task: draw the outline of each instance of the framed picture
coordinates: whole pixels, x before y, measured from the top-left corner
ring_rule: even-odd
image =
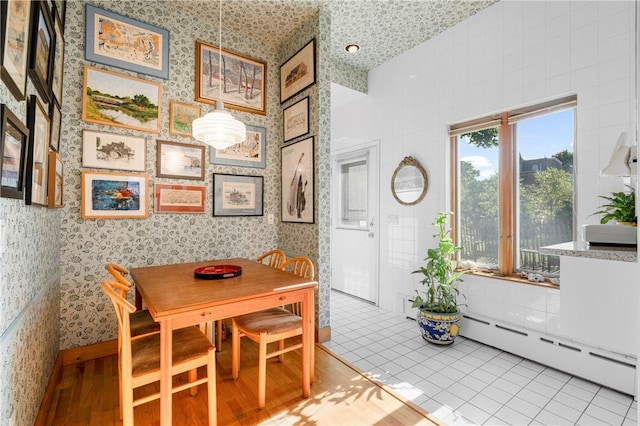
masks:
[[[266,168],[266,128],[256,126],[246,125],[247,133],[245,141],[231,146],[223,150],[219,150],[213,147],[208,148],[210,152],[209,161],[211,164],[215,164],[247,167]]]
[[[66,16],[66,1],[68,0],[53,0],[53,10],[52,15],[55,15],[56,19],[59,19],[62,25],[62,28],[64,32],[64,27]]]
[[[83,148],[82,163],[83,167],[144,172],[146,169],[146,142],[144,138],[123,135],[89,130],[83,130]]]
[[[17,100],[21,101],[25,99],[26,81],[28,61],[31,13],[32,9],[29,2],[11,0],[13,1],[0,1],[0,26],[2,30],[0,36],[0,76],[5,85]]]
[[[63,164],[59,154],[56,152],[49,152],[49,166],[48,189],[48,206],[52,208],[59,208],[63,207],[63,189],[64,185],[63,180]]]
[[[156,175],[160,177],[204,180],[204,166],[205,150],[204,146],[182,143],[158,140],[157,143],[157,171]]]
[[[315,70],[315,38],[308,43],[289,59],[280,67],[280,98],[282,103],[303,90],[315,83],[316,79]]]
[[[51,122],[51,132],[49,142],[50,142],[50,146],[54,151],[59,152],[60,145],[61,123],[61,109],[59,103],[53,98],[49,104],[49,115]]]
[[[82,171],[81,188],[81,217],[86,218],[148,218],[147,182],[149,177],[145,174],[118,173],[110,172]]]
[[[100,63],[165,79],[169,79],[169,31],[165,29],[152,25],[87,4],[85,18],[85,56],[86,60]]]
[[[32,20],[29,71],[29,75],[43,101],[48,103],[50,98],[52,72],[53,52],[55,41],[55,37],[53,25],[48,7],[45,1],[36,0],[32,2]]]
[[[169,133],[172,134],[181,136],[192,137],[192,122],[197,118],[201,117],[202,113],[202,108],[196,105],[192,105],[175,101],[170,101],[170,110]]]
[[[206,191],[206,186],[192,186],[169,184],[160,184],[156,183],[154,186],[154,209],[156,213],[205,213]]]
[[[263,176],[258,176],[237,175],[225,174],[217,174],[213,173],[213,216],[263,216]]]
[[[62,105],[63,72],[64,62],[64,47],[63,24],[59,15],[56,11],[56,7],[54,5],[53,12],[53,22],[55,37],[55,41],[53,55],[51,86],[53,97],[57,100],[58,104]]]
[[[29,146],[27,152],[25,184],[25,200],[26,204],[36,204],[46,206],[48,205],[47,196],[48,163],[49,159],[50,120],[46,110],[36,95],[31,95],[28,107],[28,126],[30,130]]]
[[[282,222],[314,223],[314,137],[310,137],[301,141],[285,146],[281,149],[282,161],[282,195],[281,199],[282,205]]]
[[[307,96],[296,103],[284,109],[283,114],[284,141],[286,142],[309,133],[309,97]]]
[[[196,101],[212,104],[219,99],[223,101],[226,107],[259,114],[266,115],[266,63],[222,49],[222,65],[219,60],[219,47],[196,40]],[[221,80],[224,84],[220,87]],[[223,78],[220,78],[220,70]]]
[[[0,130],[1,134],[0,145],[0,155],[1,159],[0,166],[0,196],[8,198],[22,199],[25,176],[25,165],[28,146],[29,130],[9,109],[6,105],[2,104],[0,107],[1,121]]]
[[[160,129],[160,110],[162,89],[160,84],[125,75],[112,72],[85,65],[82,110],[82,120],[88,122],[159,133]]]

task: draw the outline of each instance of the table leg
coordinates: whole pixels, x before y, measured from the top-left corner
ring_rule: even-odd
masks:
[[[313,337],[314,308],[313,303],[313,290],[305,292],[302,309],[302,316],[303,320],[302,325],[302,338],[303,342],[302,355],[302,368],[303,390],[303,397],[307,398],[310,394],[311,370],[312,365],[311,361],[312,357],[311,356]]]
[[[160,322],[160,399],[160,426],[170,426],[172,422],[172,377],[171,373],[172,367],[172,324],[170,318]]]
[[[135,304],[136,310],[141,310],[142,308],[142,303],[143,303],[141,295],[137,288],[135,288]]]

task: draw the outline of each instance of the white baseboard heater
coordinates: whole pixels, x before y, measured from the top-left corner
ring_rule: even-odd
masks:
[[[464,313],[460,330],[460,334],[465,337],[483,343],[573,375],[619,391],[631,395],[636,395],[636,358],[632,356],[621,354],[552,336],[532,330],[503,323],[471,313]]]

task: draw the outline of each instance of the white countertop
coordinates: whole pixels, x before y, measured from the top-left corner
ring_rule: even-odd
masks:
[[[637,262],[638,255],[637,248],[633,247],[600,246],[598,245],[594,246],[582,241],[573,241],[538,248],[540,253],[553,255],[577,257],[628,262]]]

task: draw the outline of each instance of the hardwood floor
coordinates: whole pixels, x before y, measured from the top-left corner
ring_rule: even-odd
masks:
[[[260,411],[257,402],[257,345],[247,339],[242,339],[242,361],[239,380],[235,381],[231,378],[230,339],[222,344],[222,351],[217,354],[218,425],[243,425],[266,424],[291,425],[307,424],[324,425],[428,425],[440,423],[410,403],[405,403],[398,397],[365,377],[320,345],[316,346],[316,375],[308,400],[301,397],[300,353],[296,351],[287,354],[282,364],[275,359],[268,361],[267,376],[267,407]],[[118,410],[117,357],[113,355],[63,367],[61,380],[56,386],[46,418],[46,425],[120,425]],[[173,425],[207,425],[206,403],[207,395],[206,385],[200,385],[197,397],[190,397],[188,391],[175,394],[173,401]],[[135,425],[159,425],[159,402],[155,401],[135,408]],[[151,393],[157,391],[157,385],[151,385],[138,391]],[[175,380],[186,380],[185,376]]]

